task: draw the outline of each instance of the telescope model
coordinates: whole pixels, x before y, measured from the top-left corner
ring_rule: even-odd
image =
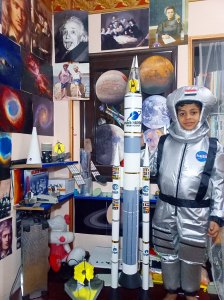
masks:
[[[140,167],[141,157],[142,121],[142,98],[140,84],[137,55],[133,59],[131,70],[129,76],[124,102],[124,167],[120,167],[119,152],[118,145],[117,145],[112,172],[112,192],[113,196],[112,205],[112,250],[111,285],[112,289],[117,289],[118,283],[123,287],[133,289],[141,287],[144,291],[148,291],[149,287],[149,235],[150,213],[150,181],[149,158],[148,148],[146,145],[144,158],[143,167]],[[122,271],[119,277],[119,248],[120,207],[120,200],[121,194],[120,190],[123,186],[123,199],[122,212],[123,228],[122,259]],[[142,248],[139,244],[139,212],[140,202],[142,206]],[[139,261],[139,249],[142,249],[142,274],[140,274]],[[142,187],[142,195],[140,199],[140,190]]]

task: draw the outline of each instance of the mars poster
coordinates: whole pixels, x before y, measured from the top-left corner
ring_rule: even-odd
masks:
[[[27,93],[17,90],[8,87],[4,85],[0,85],[0,100],[1,98],[0,107],[0,131],[5,132],[24,133],[28,134],[32,132],[33,122],[32,106],[31,95]]]

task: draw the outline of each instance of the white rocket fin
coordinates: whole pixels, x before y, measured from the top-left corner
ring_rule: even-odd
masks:
[[[119,151],[119,147],[117,143],[116,148],[114,158],[113,166],[120,166]]]
[[[149,151],[147,143],[146,144],[144,154],[143,167],[149,167]]]

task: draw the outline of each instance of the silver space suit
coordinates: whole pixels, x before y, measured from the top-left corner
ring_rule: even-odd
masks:
[[[192,296],[196,294],[200,287],[201,265],[205,262],[208,237],[207,233],[209,224],[209,220],[215,221],[220,225],[224,218],[224,193],[223,189],[224,185],[224,157],[223,148],[217,141],[217,148],[213,166],[211,170],[211,175],[207,182],[206,187],[205,194],[198,202],[196,199],[202,175],[208,155],[209,145],[209,138],[207,134],[209,130],[209,126],[207,120],[207,116],[216,102],[215,98],[207,88],[192,86],[179,88],[168,96],[167,101],[167,105],[173,121],[168,129],[169,134],[164,143],[161,161],[158,173],[160,192],[152,222],[153,230],[153,241],[155,249],[161,256],[162,260],[162,269],[164,285],[167,290],[171,293],[177,293],[178,289],[182,289],[186,295]],[[182,129],[177,119],[176,108],[176,104],[187,100],[201,102],[202,108],[199,122],[195,129],[189,131]]]

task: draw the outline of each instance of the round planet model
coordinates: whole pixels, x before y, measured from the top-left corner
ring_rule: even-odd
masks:
[[[174,79],[174,68],[170,60],[165,57],[157,55],[152,55],[154,56],[149,57],[144,60],[140,66],[140,76],[142,91],[147,94],[161,94],[167,91],[170,87]]]
[[[98,79],[96,83],[96,94],[99,100],[104,103],[112,105],[118,104],[123,102],[127,84],[127,79],[126,75],[119,71],[115,70],[110,70],[105,72],[98,78]]]

